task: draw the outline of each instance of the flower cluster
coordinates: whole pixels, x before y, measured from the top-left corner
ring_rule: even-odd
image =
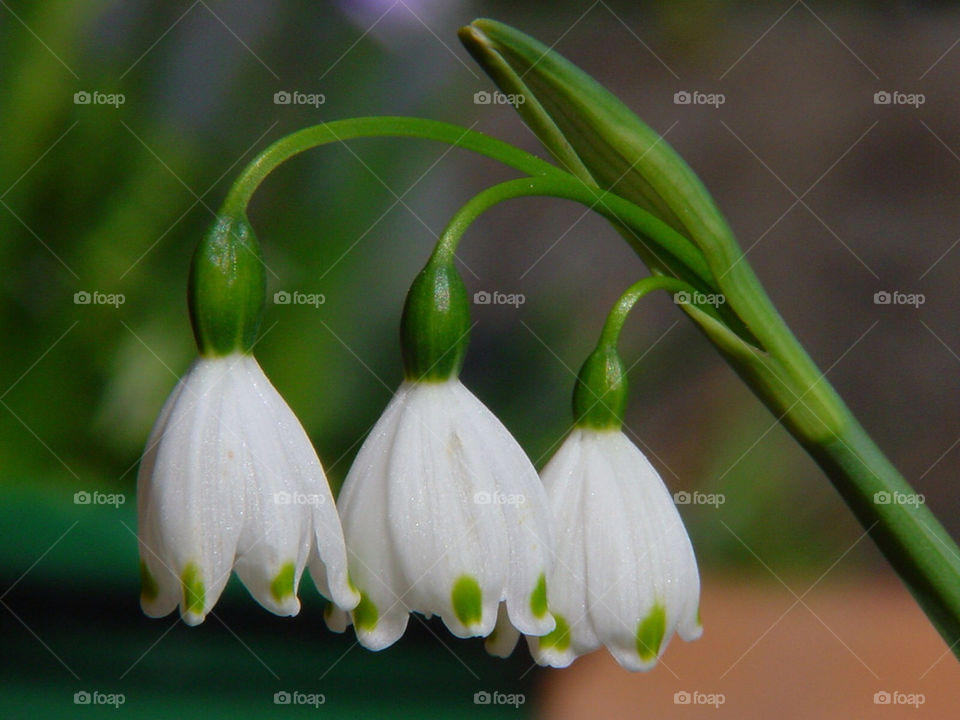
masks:
[[[505,657],[523,634],[537,662],[563,668],[580,655],[605,645],[624,668],[641,671],[653,667],[675,630],[688,641],[699,636],[699,579],[692,547],[669,493],[652,466],[620,430],[625,394],[624,374],[614,348],[604,344],[584,364],[573,399],[578,424],[540,476],[508,430],[458,379],[469,332],[467,292],[452,262],[432,257],[408,293],[401,326],[406,378],[364,443],[345,480],[338,511],[320,463],[303,429],[251,354],[265,291],[257,244],[246,223],[222,221],[199,247],[191,274],[191,313],[201,355],[168,398],[148,442],[139,474],[138,500],[143,609],[150,616],[163,616],[178,607],[186,623],[199,624],[213,608],[233,569],[262,606],[279,615],[297,615],[299,583],[305,568],[331,603],[325,617],[330,628],[343,632],[351,623],[361,644],[374,651],[390,646],[403,635],[410,613],[439,616],[453,635],[486,637],[488,651]]]

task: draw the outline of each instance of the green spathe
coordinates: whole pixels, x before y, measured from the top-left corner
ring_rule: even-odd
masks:
[[[401,341],[406,378],[410,380],[441,382],[459,376],[469,338],[470,323],[468,295],[461,277],[452,260],[432,258],[414,280],[406,298],[401,321]]]
[[[188,301],[195,338],[201,354],[208,357],[225,356],[237,351],[249,352],[255,341],[265,305],[266,277],[259,244],[245,216],[227,216],[220,217],[198,245],[191,264],[188,291]]]
[[[578,427],[586,427],[603,430],[615,430],[621,427],[626,404],[628,390],[624,365],[613,344],[602,342],[600,346],[589,355],[578,374],[573,396],[573,408],[575,421]]]
[[[582,70],[537,40],[505,24],[490,19],[478,19],[460,30],[459,37],[470,53],[505,93],[524,96],[524,102],[515,104],[516,109],[563,166],[587,182],[608,189],[648,210],[678,231],[696,241],[719,238],[726,243],[733,236],[701,181],[666,141],[642,121],[621,101]]]

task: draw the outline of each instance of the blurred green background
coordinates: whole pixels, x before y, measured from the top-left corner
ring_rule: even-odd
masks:
[[[507,662],[487,658],[478,643],[453,640],[438,623],[414,623],[398,646],[374,655],[323,628],[320,598],[306,582],[301,617],[282,621],[261,610],[234,581],[212,618],[199,628],[141,616],[137,603],[135,480],[139,454],[160,405],[195,353],[184,300],[189,255],[240,168],[270,142],[308,124],[357,115],[406,114],[457,122],[544,153],[508,106],[475,104],[474,93],[492,86],[456,42],[455,29],[480,14],[499,18],[543,39],[609,86],[681,152],[712,190],[780,310],[870,431],[954,535],[960,531],[953,479],[960,468],[958,398],[960,227],[960,128],[957,124],[960,16],[952,4],[550,3],[343,0],[339,2],[5,2],[0,5],[0,327],[0,635],[3,639],[0,711],[4,717],[79,716],[113,709],[75,706],[74,692],[124,693],[126,715],[158,718],[209,711],[238,717],[271,715],[277,690],[325,693],[327,716],[486,716],[532,713],[542,675],[522,648]],[[401,379],[397,327],[404,293],[450,214],[475,192],[512,174],[485,159],[424,141],[364,140],[311,152],[286,164],[257,193],[250,211],[269,266],[269,290],[324,294],[320,307],[269,304],[256,355],[306,427],[334,484],[341,482],[360,443]],[[861,533],[822,475],[667,300],[653,297],[640,306],[625,335],[624,354],[634,362],[628,426],[672,488],[724,494],[724,505],[683,507],[707,581],[775,582],[758,557],[778,574],[817,578]],[[560,201],[525,200],[498,208],[472,228],[462,245],[463,274],[470,290],[524,294],[521,307],[480,305],[464,378],[542,466],[568,427],[571,383],[611,303],[644,269],[603,221]],[[888,572],[869,543],[857,544],[836,573]],[[527,693],[522,709],[473,705],[473,693],[483,689]],[[872,94],[885,90],[925,94],[920,107],[875,105]],[[875,305],[874,292],[924,293],[921,308]],[[721,107],[675,105],[674,92],[723,92]],[[74,503],[79,491],[124,494],[120,509]],[[319,107],[274,104],[279,90],[324,94]],[[75,92],[123,93],[123,105],[77,104]],[[75,303],[81,292],[123,295],[118,306]]]

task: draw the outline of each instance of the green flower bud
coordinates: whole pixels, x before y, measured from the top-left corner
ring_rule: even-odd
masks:
[[[406,379],[418,381],[443,381],[459,375],[469,338],[470,323],[468,295],[461,277],[451,261],[431,259],[414,281],[406,297],[401,323],[401,341]]]
[[[577,426],[598,429],[617,429],[621,427],[627,399],[627,391],[626,371],[614,344],[603,343],[587,357],[578,375],[573,395],[573,411]]]
[[[223,356],[235,352],[249,352],[254,344],[265,306],[266,284],[265,270],[259,244],[245,216],[221,216],[198,245],[191,263],[188,291],[188,302],[193,330],[200,353],[205,356]]]

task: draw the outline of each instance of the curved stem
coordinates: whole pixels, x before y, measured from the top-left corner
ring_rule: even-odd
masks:
[[[645,251],[657,259],[654,267],[684,277],[690,284],[712,289],[712,279],[703,256],[690,241],[648,212],[616,195],[608,194],[585,185],[577,179],[564,173],[555,176],[528,177],[507,181],[491,187],[478,194],[458,210],[441,234],[434,252],[435,259],[451,259],[464,232],[480,215],[499,203],[514,198],[534,196],[554,197],[578,202],[608,219],[640,231],[656,248],[644,244]]]
[[[615,348],[617,344],[624,324],[629,314],[637,302],[645,296],[657,290],[664,290],[676,293],[681,292],[695,292],[694,288],[678,279],[664,276],[651,276],[642,279],[630,286],[622,295],[608,314],[600,336],[599,345],[607,344]]]
[[[457,211],[440,236],[431,260],[450,262],[465,231],[482,214],[494,206],[509,199],[532,196],[554,197],[577,202],[608,219],[631,245],[653,274],[675,278],[687,284],[682,289],[695,293],[715,294],[719,293],[702,253],[685,237],[647,211],[617,195],[591,187],[566,172],[555,175],[514,179],[488,188],[474,197]],[[686,311],[696,317],[698,309],[716,320],[717,331],[736,337],[734,343],[762,349],[749,329],[728,305],[721,305],[719,309],[694,303],[681,303]]]
[[[566,176],[565,172],[554,165],[507,143],[478,132],[449,123],[410,117],[365,117],[334,121],[309,127],[284,137],[271,145],[246,167],[234,183],[224,203],[224,212],[243,213],[254,192],[269,174],[288,159],[307,150],[327,144],[363,137],[411,137],[435,140],[483,154],[527,174],[535,176]]]

